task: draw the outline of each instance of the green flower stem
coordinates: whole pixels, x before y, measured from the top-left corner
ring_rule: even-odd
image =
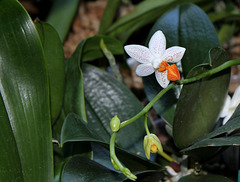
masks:
[[[168,87],[167,87],[159,92],[153,99],[153,100],[146,105],[143,109],[142,111],[141,111],[133,117],[128,120],[125,121],[121,123],[120,128],[120,129],[130,124],[141,117],[142,116],[147,113],[152,106],[168,91],[176,85],[174,82],[170,84],[169,83]]]
[[[138,178],[132,173],[131,172],[128,168],[123,167],[123,166],[119,160],[118,159],[115,152],[115,141],[117,133],[118,132],[113,132],[113,133],[110,140],[110,156],[112,160],[113,160],[115,164],[124,175],[128,178],[134,181]]]
[[[109,50],[104,42],[104,41],[102,38],[100,41],[100,47],[102,50],[107,59],[108,59],[110,66],[118,81],[123,82],[122,77],[118,68],[117,67],[116,61],[113,55]]]
[[[150,135],[150,133],[147,122],[149,121],[147,119],[148,117],[146,113],[144,116],[144,122],[145,128],[147,135]]]
[[[221,65],[215,68],[198,75],[194,77],[182,80],[179,80],[175,82],[178,84],[185,84],[189,83],[202,79],[202,78],[210,76],[219,72],[230,67],[235,65],[239,65],[240,63],[240,59],[235,59],[237,60],[232,60],[228,61]]]
[[[119,168],[120,170],[124,168],[121,163],[116,156],[115,151],[115,141],[117,133],[118,132],[114,132],[111,137],[110,142],[110,155],[111,157]]]
[[[160,155],[164,158],[170,162],[173,162],[174,160],[174,159],[164,152],[160,152],[162,153],[158,152],[159,154]]]

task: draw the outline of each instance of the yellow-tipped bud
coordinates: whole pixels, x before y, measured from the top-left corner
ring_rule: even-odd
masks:
[[[148,134],[150,135],[146,135],[144,138],[144,148],[145,154],[148,159],[150,159],[150,153],[162,153],[163,151],[163,149],[160,141],[156,135],[154,134]]]

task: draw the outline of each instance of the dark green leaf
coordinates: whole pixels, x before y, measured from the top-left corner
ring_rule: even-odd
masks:
[[[77,115],[73,114],[69,114],[66,118],[62,128],[61,139],[61,144],[64,145],[68,142],[84,142],[88,141],[89,142],[95,142],[102,145],[103,146],[109,148],[108,142],[105,142],[101,139],[103,134],[99,135],[98,136],[95,132],[96,128],[90,128],[88,124],[81,120]],[[135,154],[131,154],[128,152],[118,147],[116,147],[117,151],[117,154],[120,160],[129,168],[134,171],[152,170],[161,169],[161,166],[157,165],[157,164],[147,160]],[[101,164],[105,163],[108,168],[111,164],[110,163],[109,152],[108,150],[107,159],[105,153],[103,153],[101,160],[101,161],[105,161]],[[93,155],[95,160],[99,161],[99,160],[95,158],[100,154]],[[96,148],[92,150],[95,152],[100,152],[98,151],[96,150],[99,148]],[[101,152],[104,152],[103,148],[102,150],[101,148]]]
[[[192,2],[197,3],[195,2],[200,2],[203,0],[163,0],[159,1],[155,0],[147,0],[149,1],[144,1],[137,5],[133,12],[122,17],[117,21],[108,29],[106,33],[115,37],[117,34],[124,43],[130,35],[145,25],[152,23],[164,13],[168,10],[173,8],[177,5],[184,2]]]
[[[35,25],[37,29],[41,40],[45,55],[47,69],[49,78],[50,90],[50,99],[51,113],[52,123],[54,123],[58,116],[61,110],[62,106],[64,91],[65,81],[64,60],[65,62],[64,55],[64,54],[61,42],[57,33],[52,26],[48,24],[43,22],[37,21]]]
[[[0,70],[0,90],[2,99],[1,102],[1,114],[0,161],[1,165],[0,174],[0,181],[20,181],[29,182],[36,181],[53,182],[53,166],[51,129],[48,82],[43,50],[37,32],[31,19],[27,13],[19,3],[18,1],[12,0],[0,0],[0,21],[2,26],[0,28]]]
[[[65,86],[64,105],[64,111],[66,115],[71,112],[73,112],[79,115],[81,119],[83,119],[86,123],[87,121],[85,109],[85,101],[84,96],[83,79],[82,72],[80,68],[80,60],[82,60],[83,48],[85,44],[86,40],[85,40],[80,43],[80,44],[70,59],[70,60],[67,61],[66,66],[66,82]]]
[[[86,42],[84,46],[83,55],[83,61],[87,61],[92,60],[99,58],[104,57],[104,55],[100,47],[100,40],[103,39],[106,46],[112,54],[117,55],[122,54],[124,53],[123,46],[121,42],[109,36],[96,35],[96,36],[91,37],[87,38]]]
[[[120,174],[110,170],[91,160],[83,157],[78,156],[74,156],[76,157],[73,157],[68,161],[64,167],[62,175],[62,182],[105,182],[103,181],[110,182],[120,182],[125,181],[123,180],[127,178],[122,174]]]
[[[239,141],[237,141],[238,136],[230,136],[214,138],[212,137],[216,137],[219,135],[223,134],[227,132],[231,132],[232,131],[240,128],[240,121],[239,123],[240,117],[240,106],[238,106],[233,115],[226,124],[220,127],[208,134],[204,136],[191,146],[181,151],[183,151],[183,152],[198,148],[210,146],[224,146],[235,145],[239,145]],[[218,142],[223,142],[222,145]]]
[[[84,65],[83,68],[84,83],[84,87],[86,102],[86,107],[88,119],[89,123],[88,124],[89,128],[94,129],[95,133],[100,136],[103,140],[108,143],[112,132],[110,128],[110,122],[112,118],[116,115],[119,117],[120,121],[124,121],[134,116],[141,111],[143,107],[136,97],[121,83],[109,74],[95,67],[88,65]],[[135,153],[140,152],[142,156],[144,155],[143,144],[142,142],[145,135],[144,122],[142,117],[130,125],[118,132],[118,136],[116,139],[116,143],[122,148],[126,149],[131,152]]]
[[[48,14],[47,22],[53,26],[55,28],[59,35],[62,42],[63,42],[67,35],[72,23],[74,17],[76,13],[78,8],[79,0],[55,0],[52,8],[49,15]]]
[[[192,175],[188,175],[183,177],[178,181],[181,182],[230,182],[232,181],[227,178],[223,176],[210,174],[206,175],[198,175],[190,174]]]
[[[122,54],[123,52],[123,47],[121,43],[115,39],[107,36],[94,36],[86,39],[81,42],[70,59],[66,64],[66,84],[64,102],[64,110],[66,114],[71,113],[69,112],[74,112],[80,116],[83,120],[87,121],[85,110],[84,90],[83,85],[83,79],[82,72],[80,68],[80,65],[82,61],[90,60],[102,57],[104,56],[100,48],[100,41],[102,38],[109,49],[113,54]]]
[[[185,54],[182,60],[183,74],[185,77],[192,68],[207,61],[208,53],[209,49],[213,47],[220,46],[217,37],[216,32],[212,24],[205,13],[201,9],[196,6],[192,4],[183,4],[164,14],[161,18],[156,21],[149,34],[148,39],[158,30],[162,30],[166,36],[167,44],[167,48],[169,47],[178,45],[186,48]],[[156,103],[154,107],[159,114],[171,125],[173,122],[175,107],[179,93],[179,88],[177,89],[174,88]],[[143,78],[144,87],[148,98],[150,100],[162,89],[156,81],[153,75],[149,77]]]
[[[113,21],[115,17],[115,15],[118,9],[121,2],[121,0],[111,0],[110,2],[109,0],[105,8],[104,13],[102,17],[101,22],[99,28],[99,32],[97,33],[101,34],[105,34],[106,30],[109,28]]]
[[[224,103],[229,83],[230,75],[229,77],[230,70],[228,69],[210,77],[205,78],[199,81],[189,84],[185,85],[182,89],[175,113],[173,128],[173,132],[174,140],[176,144],[179,148],[183,148],[188,146],[204,135],[210,132],[215,124]],[[197,66],[189,73],[188,77],[192,77],[197,75],[208,70],[208,69],[216,67],[221,64],[228,60],[227,56],[224,50],[220,48],[216,48],[210,50],[210,56],[208,61],[211,66]]]
[[[229,12],[217,12],[209,13],[208,15],[212,22],[215,22],[223,20],[239,20],[240,16],[240,14],[238,10],[237,11]]]
[[[195,143],[189,147],[181,151],[184,152],[195,149],[205,147],[211,147],[232,146],[232,145],[236,146],[240,145],[240,136],[231,136],[227,137],[223,137],[208,139],[202,140],[198,142]]]

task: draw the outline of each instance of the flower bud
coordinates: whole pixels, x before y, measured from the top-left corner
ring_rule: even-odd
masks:
[[[114,132],[117,132],[120,128],[120,120],[117,116],[117,115],[113,117],[110,123],[111,130]]]
[[[146,135],[144,138],[144,148],[145,154],[148,159],[150,159],[150,153],[158,153],[156,152],[162,153],[163,151],[161,143],[157,136],[154,134],[148,134],[150,135]]]
[[[120,171],[120,169],[112,158],[111,159],[111,160],[113,167],[115,170]]]

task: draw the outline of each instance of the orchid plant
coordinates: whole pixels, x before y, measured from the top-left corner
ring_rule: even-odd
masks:
[[[66,16],[65,12],[58,17],[60,11],[54,11],[48,19],[47,23],[36,19],[34,22],[18,0],[0,0],[0,7],[0,95],[0,181],[41,182],[67,182],[71,181],[88,182],[100,182],[104,181],[121,182],[132,180],[157,182],[161,181],[209,181],[228,182],[222,171],[208,174],[209,161],[215,159],[226,148],[240,145],[239,127],[240,123],[239,89],[234,93],[229,107],[229,99],[225,102],[230,79],[230,66],[240,65],[240,59],[229,60],[226,51],[221,47],[213,23],[202,9],[195,4],[188,3],[180,4],[186,0],[158,1],[154,0],[142,1],[133,12],[115,20],[117,10],[120,0],[109,0],[103,16],[98,35],[83,39],[69,59],[64,58],[63,44],[69,24],[63,27],[61,23],[72,22],[64,18],[74,17],[72,11],[70,16]],[[140,63],[135,70],[137,75],[142,77],[147,103],[143,105],[130,89],[125,86],[121,71],[128,56]],[[151,108],[161,117],[160,124],[169,128],[169,140],[163,142],[153,127],[148,116]],[[135,30],[143,34],[135,44],[128,45]],[[222,126],[216,125],[216,120],[227,115]],[[78,0],[68,2],[75,11]],[[147,27],[142,31],[143,26],[153,24],[152,28]],[[175,92],[180,88],[180,95]],[[149,33],[146,38],[146,29]],[[176,165],[180,170],[176,171]]]

